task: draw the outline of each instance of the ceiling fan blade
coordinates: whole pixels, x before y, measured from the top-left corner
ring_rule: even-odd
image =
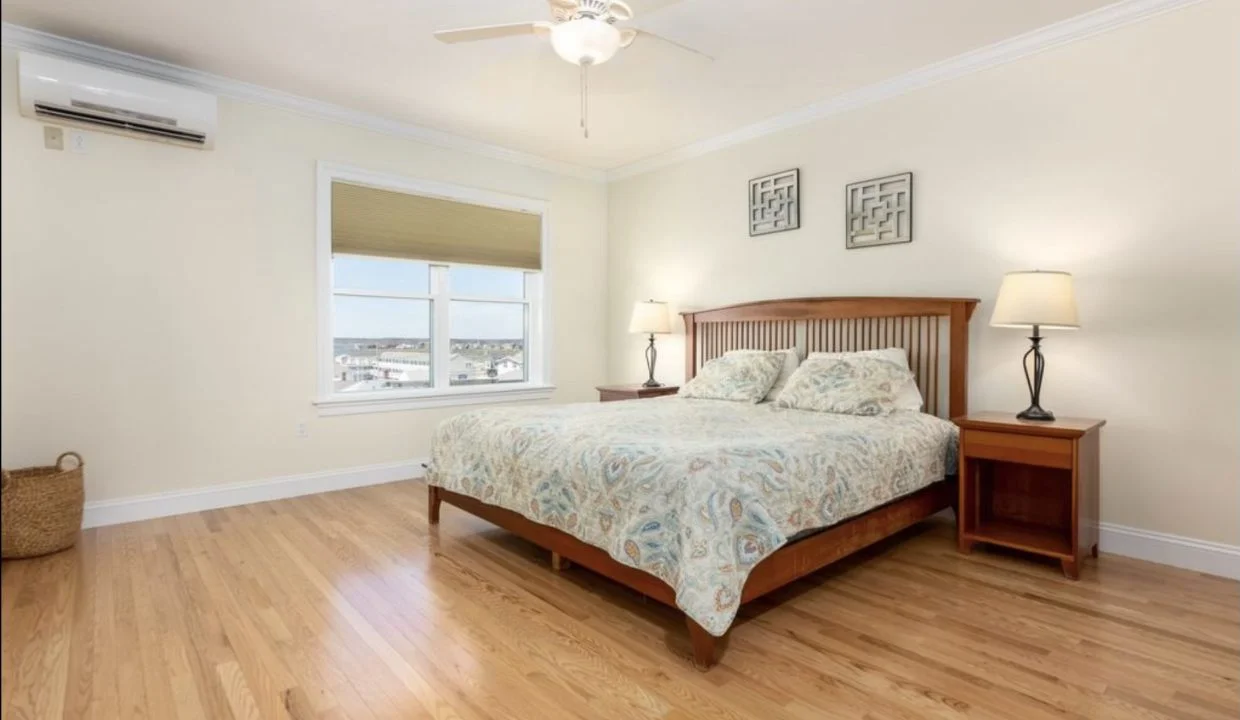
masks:
[[[579,9],[579,0],[547,0],[551,11],[552,16],[556,22],[566,22],[573,19]]]
[[[632,19],[634,14],[632,9],[627,3],[622,0],[612,0],[609,11],[609,14],[613,21],[624,22]]]
[[[448,43],[467,42],[533,34],[545,34],[549,32],[552,26],[550,22],[536,21],[530,22],[473,27],[439,31],[434,32],[434,37],[442,42]]]
[[[663,42],[699,56],[709,61],[713,61],[714,58],[702,52],[662,36],[643,30],[635,28],[626,28],[621,31],[621,47],[629,47],[639,37],[646,37]]]

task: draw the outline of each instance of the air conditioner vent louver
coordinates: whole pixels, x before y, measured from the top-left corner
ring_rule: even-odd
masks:
[[[106,126],[115,129],[201,145],[205,143],[206,137],[205,133],[182,130],[172,127],[144,123],[122,117],[108,116],[85,112],[77,109],[54,106],[40,103],[35,103],[36,114],[40,117],[56,118],[75,122]]]

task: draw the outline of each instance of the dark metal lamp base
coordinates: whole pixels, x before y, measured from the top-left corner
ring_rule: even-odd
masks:
[[[1054,421],[1054,414],[1040,407],[1040,397],[1045,365],[1045,361],[1040,349],[1041,338],[1038,324],[1032,326],[1031,346],[1022,359],[1022,363],[1031,400],[1031,405],[1025,410],[1017,414],[1018,419],[1030,421]],[[1029,357],[1033,355],[1033,374],[1030,376]]]
[[[649,336],[649,344],[645,353],[648,370],[648,379],[642,386],[648,388],[652,388],[663,387],[655,378],[655,365],[657,358],[657,351],[655,348],[655,337],[652,332]]]
[[[1018,419],[1033,421],[1053,421],[1055,418],[1053,413],[1042,408],[1035,403],[1025,410],[1017,414]]]

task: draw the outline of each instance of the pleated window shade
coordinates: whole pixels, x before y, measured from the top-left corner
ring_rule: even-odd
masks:
[[[410,259],[447,263],[463,263],[535,270],[541,269],[541,215],[482,206],[340,182],[332,182],[332,252],[338,253]]]

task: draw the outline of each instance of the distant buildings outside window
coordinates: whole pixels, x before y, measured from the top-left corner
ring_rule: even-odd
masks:
[[[529,285],[541,281],[540,274],[516,269],[445,265],[400,259],[334,255],[333,260],[333,391],[348,393],[528,382],[530,378],[526,362],[530,313],[540,311],[536,304],[538,293],[529,293]],[[434,313],[437,302],[446,304],[448,313]],[[448,292],[432,292],[432,288],[455,288]],[[447,364],[444,372],[438,373],[437,362]]]

